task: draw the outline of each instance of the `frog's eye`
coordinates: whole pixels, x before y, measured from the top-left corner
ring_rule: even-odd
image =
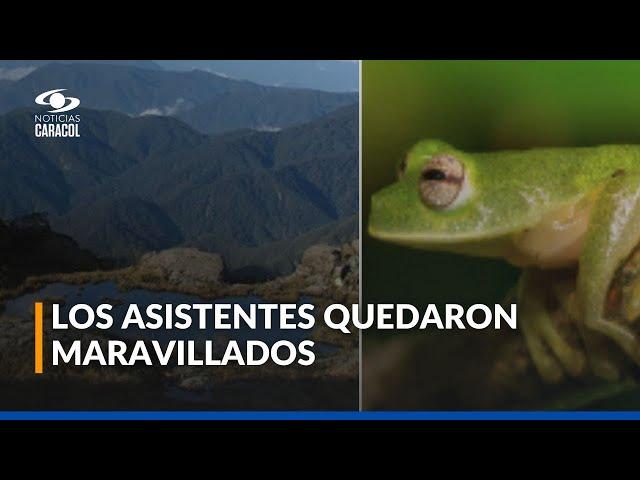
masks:
[[[407,167],[407,157],[403,157],[397,166],[397,178],[400,179],[403,177],[406,171]]]
[[[430,208],[439,209],[444,209],[450,206],[458,197],[463,187],[465,179],[465,172],[463,164],[450,154],[440,154],[432,157],[422,170],[420,178],[419,187],[421,198],[424,204]]]

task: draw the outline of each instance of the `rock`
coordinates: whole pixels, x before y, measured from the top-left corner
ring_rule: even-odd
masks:
[[[302,294],[306,295],[315,296],[321,296],[324,292],[324,288],[320,286],[316,285],[311,285],[302,290]]]
[[[202,284],[221,283],[224,266],[222,257],[217,254],[203,252],[193,248],[174,248],[155,253],[145,254],[136,267],[139,274],[157,276],[172,284],[184,287],[196,287]]]
[[[358,249],[357,246],[357,242],[355,245],[352,243],[346,243],[342,248],[343,253],[345,256],[349,256],[357,254]]]
[[[196,376],[192,377],[188,377],[179,382],[178,386],[183,389],[188,390],[195,391],[202,390],[206,388],[208,384],[208,379],[204,376]]]
[[[357,378],[359,367],[359,350],[356,348],[338,353],[326,362],[327,366],[325,371],[322,372],[322,376],[329,376],[335,378]]]
[[[359,271],[358,240],[335,247],[323,244],[310,247],[304,253],[300,264],[294,273],[288,279],[295,285],[299,285],[301,294],[314,296],[332,298],[336,300],[357,298],[359,281],[358,275]]]
[[[301,263],[299,268],[307,273],[307,274],[326,275],[330,274],[334,267],[337,259],[336,249],[328,245],[323,244],[319,245],[315,245],[309,248],[304,252]]]
[[[306,281],[305,284],[309,286],[321,286],[325,284],[326,282],[326,276],[316,274],[312,275],[308,275],[305,277]]]

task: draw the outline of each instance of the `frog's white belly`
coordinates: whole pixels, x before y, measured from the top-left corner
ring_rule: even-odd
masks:
[[[537,225],[518,234],[513,237],[513,254],[508,256],[507,260],[520,267],[559,268],[571,266],[577,263],[581,253],[585,236],[588,228],[590,215],[593,204],[591,201],[582,201],[559,208],[549,214]]]

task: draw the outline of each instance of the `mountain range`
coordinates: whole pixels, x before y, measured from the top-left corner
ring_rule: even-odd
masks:
[[[234,119],[237,130],[215,135],[200,132],[179,117],[150,115],[132,116],[114,111],[80,108],[73,111],[81,116],[80,138],[34,138],[33,115],[41,109],[17,109],[0,116],[0,218],[9,219],[34,212],[47,212],[54,229],[74,238],[82,248],[127,264],[145,252],[185,244],[222,254],[230,276],[247,279],[288,273],[305,247],[322,240],[345,241],[357,233],[358,191],[358,107],[354,104],[319,114],[324,110],[311,102],[307,111],[314,110],[311,121],[297,122],[280,130],[246,128],[247,124]],[[288,118],[286,100],[301,101],[296,92],[274,92],[279,100],[269,104],[269,91],[248,82],[248,93],[261,91],[275,118]],[[200,73],[189,77],[196,89],[200,77],[220,82],[222,99],[226,79]],[[153,88],[139,90],[138,98],[153,98]],[[130,67],[110,66],[128,76]],[[66,65],[52,65],[53,72],[64,72]],[[255,108],[248,108],[247,114],[256,118]],[[222,109],[224,102],[214,102],[215,94],[209,99]],[[0,94],[0,105],[8,99]],[[154,84],[160,90],[170,87]]]
[[[149,60],[0,60],[0,79],[18,80],[39,68],[52,63],[63,64],[84,64],[121,65],[148,69],[186,72],[200,70],[213,73],[219,76],[250,81],[263,85],[285,87],[314,89],[335,92],[357,91],[359,86],[359,69],[356,61],[333,60],[159,60],[155,61]]]
[[[179,118],[193,128],[205,134],[222,133],[241,128],[275,130],[306,122],[325,115],[338,108],[358,103],[357,93],[334,93],[308,89],[265,86],[242,80],[236,80],[204,71],[171,71],[161,69],[151,62],[88,63],[80,61],[72,63],[57,62],[34,66],[17,64],[13,68],[28,68],[29,73],[13,81],[7,81],[8,75],[0,83],[0,113],[5,113],[17,108],[33,106],[35,97],[42,92],[57,88],[64,88],[67,94],[80,99],[82,107],[101,110],[113,110],[133,116],[160,115]],[[9,71],[0,61],[0,73]]]
[[[110,65],[123,65],[141,68],[159,70],[163,68],[159,65],[151,60],[57,60],[0,60],[0,83],[5,82],[17,81],[44,66],[55,63],[70,64],[86,64],[88,63]]]
[[[233,78],[249,80],[260,84],[284,87],[307,88],[338,92],[357,91],[359,86],[359,69],[356,61],[340,60],[219,60],[157,60],[156,64],[166,69],[182,71],[197,69],[208,71]]]

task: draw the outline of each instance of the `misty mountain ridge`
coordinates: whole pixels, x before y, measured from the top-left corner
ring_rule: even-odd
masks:
[[[0,80],[16,81],[39,68],[52,63],[73,64],[89,63],[100,64],[123,65],[152,70],[184,71],[200,70],[212,73],[223,77],[250,81],[262,85],[307,89],[314,89],[332,92],[350,92],[357,91],[359,86],[359,70],[357,61],[316,60],[159,60],[155,61],[149,60],[0,60]]]
[[[249,80],[264,85],[297,88],[309,88],[336,92],[357,91],[359,86],[359,69],[357,61],[323,60],[205,60],[176,61],[158,60],[158,64],[167,69],[180,70],[189,70],[197,68],[215,73],[218,72],[232,78]]]
[[[163,68],[156,63],[149,60],[0,60],[0,83],[18,81],[36,70],[46,65],[57,63],[68,64],[84,64],[89,63],[111,65],[125,65],[139,68],[159,70]]]
[[[181,72],[150,68],[142,68],[138,65],[99,63],[55,63],[42,65],[16,81],[0,82],[0,113],[5,113],[17,108],[34,106],[34,97],[43,92],[55,88],[65,88],[69,95],[80,99],[82,107],[100,110],[113,110],[133,116],[160,115],[177,117],[195,129],[206,134],[226,132],[242,128],[249,128],[261,130],[275,130],[307,122],[325,115],[341,107],[358,103],[358,96],[354,93],[333,93],[316,90],[265,86],[243,80],[236,80],[200,70]]]
[[[252,269],[244,259],[254,259],[265,276],[289,272],[308,242],[323,238],[350,240],[357,233],[357,222],[348,221],[358,213],[358,107],[353,105],[338,109],[313,121],[276,131],[239,130],[215,136],[199,133],[178,118],[155,116],[131,117],[117,112],[79,109],[81,138],[42,139],[33,137],[33,115],[38,109],[18,109],[0,117],[0,218],[11,218],[36,211],[47,212],[55,229],[71,236],[82,246],[100,255],[130,263],[145,252],[185,244],[220,253],[229,261],[229,268]]]
[[[151,60],[119,60],[115,59],[111,60],[46,60],[0,60],[0,68],[6,69],[24,67],[33,67],[38,68],[52,63],[71,64],[85,64],[89,63],[94,64],[117,65],[121,65],[158,70],[163,68],[157,63]]]

